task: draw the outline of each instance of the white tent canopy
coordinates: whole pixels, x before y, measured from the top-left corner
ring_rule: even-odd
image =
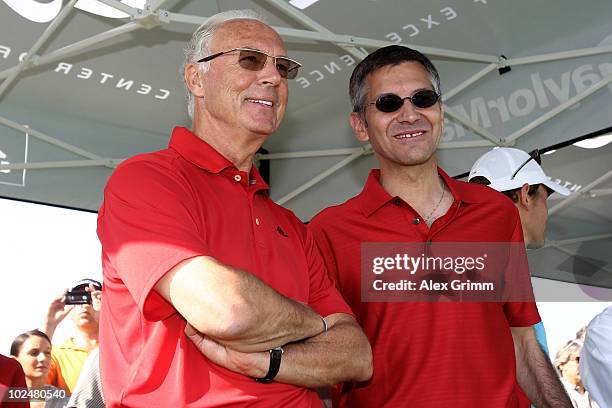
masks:
[[[415,2],[380,0],[259,1],[119,0],[0,0],[0,196],[96,211],[105,182],[118,162],[134,154],[166,147],[173,125],[189,125],[179,70],[184,45],[197,25],[216,12],[234,8],[251,8],[260,12],[284,37],[290,55],[305,63],[299,76],[290,86],[290,102],[282,128],[264,146],[269,153],[257,157],[271,162],[271,195],[306,221],[324,207],[340,202],[359,192],[369,169],[376,166],[370,148],[357,143],[348,125],[348,78],[357,61],[370,51],[390,43],[403,43],[428,54],[440,71],[447,120],[439,157],[441,165],[451,176],[465,173],[477,157],[495,145],[545,149],[612,126],[612,2],[602,0],[577,3],[569,0],[513,1],[468,0]],[[565,200],[551,197],[550,247],[532,254],[537,276],[612,288],[612,165],[612,145],[590,150],[569,146],[543,158],[546,170],[575,193]]]

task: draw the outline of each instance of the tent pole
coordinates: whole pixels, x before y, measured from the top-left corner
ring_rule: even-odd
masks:
[[[454,110],[444,103],[444,108],[445,114],[449,116],[461,124],[471,129],[480,136],[490,141],[495,145],[499,146],[503,145],[502,141],[490,132],[479,125],[459,114]]]
[[[593,189],[588,192],[586,192],[583,196],[584,198],[593,199],[597,198],[606,197],[612,195],[612,188],[605,188],[603,189]],[[554,201],[559,201],[565,199],[565,196],[555,195],[554,196],[549,198],[548,200],[549,202]]]
[[[607,46],[602,46],[579,49],[569,51],[545,54],[528,57],[525,57],[510,59],[506,61],[506,65],[512,66],[537,63],[543,62],[547,62],[565,59],[569,59],[587,56],[599,55],[600,54],[612,53],[612,44]]]
[[[612,178],[612,169],[605,174],[598,178],[588,185],[564,199],[549,210],[549,216],[553,215],[579,198],[588,194],[590,190]]]
[[[540,116],[529,124],[513,133],[506,138],[506,142],[514,142],[518,139],[537,127],[558,115],[560,113],[574,105],[612,82],[612,74],[603,78],[599,81],[582,92],[570,98],[565,102],[559,105],[555,108]]]
[[[609,234],[604,234],[592,235],[574,238],[561,240],[557,241],[554,240],[545,242],[544,248],[551,246],[560,246],[569,245],[577,243],[587,242],[592,241],[612,238],[612,233],[607,233]]]
[[[464,148],[487,147],[493,147],[497,144],[487,141],[483,140],[476,140],[472,141],[468,141],[446,142],[441,142],[438,146],[438,150],[443,149],[460,149]]]
[[[133,18],[134,17],[143,12],[142,11],[142,10],[137,9],[127,5],[127,4],[121,2],[116,0],[98,0],[98,1],[107,5],[117,10],[121,11],[125,13],[129,16]]]
[[[21,132],[25,133],[45,142],[86,158],[96,160],[100,160],[104,158],[60,140],[47,135],[39,131],[12,121],[0,116],[0,124]]]
[[[0,100],[2,99],[6,91],[17,78],[20,73],[28,66],[29,66],[32,60],[38,51],[57,29],[60,28],[62,23],[72,10],[77,0],[70,0],[63,8],[53,21],[47,27],[39,38],[32,46],[24,58],[8,78],[7,77],[0,86]]]
[[[95,167],[102,166],[112,168],[114,168],[125,159],[121,159],[101,158],[103,159],[91,160],[78,160],[60,161],[46,162],[24,163],[15,163],[0,165],[0,171],[5,170],[38,169],[52,169],[65,168],[88,167]]]
[[[312,29],[320,33],[324,33],[330,35],[335,35],[334,33],[318,23],[286,2],[281,0],[263,0],[274,6],[281,11],[307,27]],[[451,50],[445,50],[430,47],[416,46],[421,52],[431,55],[438,55],[453,58],[453,56],[462,59],[464,58],[481,62],[488,62],[492,63],[497,62],[498,58],[493,56],[489,56],[480,54],[459,52]],[[351,36],[348,43],[344,41],[332,41],[355,56],[351,49],[355,50],[355,46],[378,48],[393,44],[392,42],[355,37]],[[357,50],[359,54],[363,54],[360,50]],[[349,48],[345,47],[349,44]]]
[[[147,0],[150,4],[150,10],[153,12],[159,9],[167,0]]]
[[[288,16],[310,29],[318,32],[333,35],[333,32],[320,24],[295,8],[285,1],[273,0],[264,0]],[[367,54],[352,45],[337,43],[337,45],[349,53],[361,60],[367,56]]]
[[[326,157],[331,156],[339,156],[350,155],[356,152],[360,152],[364,149],[360,147],[354,148],[346,148],[334,149],[318,150],[295,152],[286,152],[262,154],[257,154],[255,159],[262,160],[290,159],[301,158]]]
[[[59,61],[63,58],[68,56],[72,56],[77,52],[98,44],[122,34],[137,30],[143,28],[139,23],[131,22],[123,25],[71,44],[33,59],[31,64],[22,70],[25,71],[35,66],[39,66]],[[0,79],[10,76],[20,66],[15,66],[0,72]]]
[[[377,48],[397,44],[389,41],[377,40],[347,35],[342,35],[331,33],[324,33],[313,31],[273,26],[274,29],[283,37],[311,40],[331,43],[340,46]],[[445,49],[417,45],[399,44],[415,48],[422,52],[431,56],[438,56],[457,60],[487,63],[498,63],[498,57],[489,55],[470,53]],[[200,25],[205,21],[207,17],[196,16],[185,14],[168,12],[170,22]]]
[[[283,204],[300,194],[319,182],[362,156],[368,152],[365,148],[360,151],[355,152],[338,163],[322,172],[310,180],[303,184],[298,187],[278,200],[275,201],[280,205],[284,205]]]
[[[588,196],[590,198],[596,198],[608,196],[612,195],[612,188],[608,188],[606,189],[594,189],[589,191]]]
[[[471,77],[465,80],[448,92],[444,92],[443,97],[444,101],[446,101],[464,90],[484,77],[489,73],[493,71],[498,68],[498,64],[493,63],[488,65],[483,69],[475,74]]]
[[[367,144],[361,147],[318,150],[293,152],[285,152],[262,154],[256,154],[256,160],[268,160],[287,159],[320,157],[339,156],[349,155],[356,152],[360,152],[366,149],[369,151],[363,154],[371,154],[371,148],[369,144]],[[437,149],[456,149],[463,148],[486,147],[490,147],[494,145],[486,141],[475,140],[477,141],[445,142],[441,142]]]

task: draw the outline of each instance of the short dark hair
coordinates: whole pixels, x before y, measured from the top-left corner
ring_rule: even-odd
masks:
[[[511,199],[514,203],[518,202],[518,192],[521,188],[510,189],[512,190],[501,191],[501,193],[505,195]],[[482,176],[477,176],[468,181],[472,183],[484,185],[489,185],[490,181],[486,177]],[[528,196],[532,196],[536,194],[541,184],[529,185]]]
[[[47,335],[43,332],[37,329],[34,329],[19,335],[15,338],[11,345],[10,352],[11,355],[17,357],[25,341],[32,336],[36,336],[41,337],[47,340],[51,345],[51,341]]]
[[[421,64],[427,72],[431,83],[435,91],[440,95],[440,78],[437,70],[431,61],[423,54],[416,50],[404,46],[396,45],[391,45],[378,49],[370,54],[356,66],[350,78],[349,91],[352,106],[354,112],[363,112],[365,102],[365,98],[368,91],[367,82],[368,75],[379,69],[390,65],[394,66],[406,62],[416,62]]]

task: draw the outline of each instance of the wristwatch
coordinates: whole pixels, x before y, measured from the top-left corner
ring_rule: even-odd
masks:
[[[284,351],[283,351],[282,347],[278,347],[273,349],[269,350],[270,356],[270,363],[268,372],[265,377],[259,378],[254,378],[255,381],[266,384],[271,383],[278,373],[280,368],[282,355]]]

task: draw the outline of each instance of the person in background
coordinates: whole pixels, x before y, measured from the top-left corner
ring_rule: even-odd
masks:
[[[603,408],[612,407],[612,305],[591,320],[586,330],[586,336],[580,356],[579,372],[582,382],[592,398]]]
[[[581,327],[576,333],[576,339],[581,341],[584,343],[585,340],[587,327],[585,326]]]
[[[44,393],[44,398],[38,399],[31,399],[30,406],[33,408],[59,408],[64,407],[68,400],[66,391],[50,385],[46,384],[47,376],[50,368],[51,360],[51,352],[52,348],[50,340],[45,333],[38,330],[32,330],[21,334],[16,337],[11,346],[11,354],[21,365],[25,374],[26,387],[32,391],[37,390]]]
[[[104,408],[105,406],[100,376],[99,359],[99,347],[91,351],[82,367],[78,380],[67,405],[68,408]]]
[[[86,278],[78,281],[68,290],[73,291],[85,291],[91,293],[91,303],[72,305],[65,305],[66,293],[55,298],[50,305],[41,329],[49,338],[53,338],[55,330],[61,321],[69,315],[73,324],[75,336],[68,339],[64,342],[53,347],[51,365],[47,383],[66,390],[70,394],[76,385],[81,369],[90,352],[98,347],[99,327],[99,315],[101,307],[101,283],[93,279]]]
[[[565,196],[569,195],[569,190],[557,183],[550,180],[541,167],[541,160],[537,149],[529,154],[516,148],[496,147],[479,158],[472,167],[468,178],[468,182],[486,185],[506,195],[518,209],[525,244],[527,248],[533,249],[542,247],[545,241],[545,234],[548,216],[547,199],[553,191]],[[533,326],[537,340],[545,355],[549,355],[545,329],[542,321]],[[527,404],[526,396],[521,395],[522,406]]]
[[[560,376],[561,381],[565,388],[570,398],[574,408],[599,408],[598,404],[592,399],[581,380],[580,371],[580,354],[582,347],[582,342],[579,340],[569,340],[556,354],[554,364]]]
[[[29,401],[26,399],[14,400],[13,395],[9,392],[12,390],[27,388],[24,371],[20,364],[14,359],[0,354],[0,408],[26,408],[30,407]]]

